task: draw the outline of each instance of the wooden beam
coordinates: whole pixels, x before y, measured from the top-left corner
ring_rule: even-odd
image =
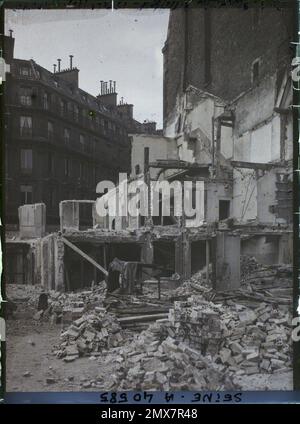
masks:
[[[95,267],[101,271],[105,276],[108,276],[108,273],[106,269],[105,269],[100,265],[93,259],[76,246],[64,237],[61,237],[61,240],[69,247],[74,251],[80,255],[89,262]]]
[[[137,316],[133,316],[118,318],[119,323],[122,324],[139,322],[143,322],[152,321],[160,319],[163,319],[168,317],[168,313],[159,313],[155,314],[143,315]]]
[[[252,162],[236,161],[230,161],[232,166],[235,167],[241,168],[258,169],[268,170],[274,168],[279,167],[283,167],[283,164],[281,163],[256,163]]]

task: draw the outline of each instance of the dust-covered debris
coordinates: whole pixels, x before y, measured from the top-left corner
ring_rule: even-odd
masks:
[[[60,337],[61,341],[58,347],[54,349],[54,353],[57,357],[62,358],[67,362],[72,362],[80,356],[90,356],[94,357],[99,356],[102,350],[111,348],[119,345],[124,342],[120,326],[116,318],[113,314],[107,313],[105,309],[100,307],[96,307],[93,313],[86,314],[72,323],[67,329],[63,331]]]

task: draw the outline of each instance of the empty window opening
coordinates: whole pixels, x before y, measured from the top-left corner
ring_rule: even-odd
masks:
[[[171,270],[173,270],[169,272],[166,272],[165,276],[171,276],[175,271],[175,243],[173,242],[161,241],[157,242],[153,242],[153,260],[155,265],[162,266]]]
[[[201,241],[196,241],[191,243],[191,270],[192,274],[205,268],[206,268],[206,241],[204,240],[199,240]]]
[[[28,185],[21,185],[20,189],[21,193],[21,204],[31,204],[33,203],[32,192],[32,186]]]
[[[230,201],[228,200],[219,200],[219,219],[220,221],[229,218],[230,214]]]

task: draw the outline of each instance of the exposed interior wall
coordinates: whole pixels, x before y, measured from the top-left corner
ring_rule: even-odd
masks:
[[[257,219],[257,188],[256,171],[252,169],[239,168],[235,168],[233,172],[233,216],[240,222],[245,223],[248,221],[253,221]]]
[[[206,206],[205,208],[206,220],[208,223],[215,222],[219,222],[219,200],[226,200],[230,201],[230,209],[229,214],[231,217],[234,212],[233,208],[232,195],[232,185],[229,183],[223,183],[211,181],[206,184]]]
[[[273,206],[277,204],[276,195],[276,173],[272,170],[268,171],[259,171],[260,175],[257,181],[257,206],[258,220],[262,223],[275,224],[278,220],[274,211]]]
[[[253,129],[245,131],[240,135],[234,137],[234,160],[250,162],[264,163],[280,161],[281,132],[280,121],[281,123],[280,117],[276,114],[267,122]],[[255,108],[255,106],[249,106],[249,108]]]
[[[160,159],[177,159],[177,153],[176,144],[174,140],[169,138],[155,135],[137,134],[131,135],[131,177],[137,177],[137,175],[144,173],[144,149],[148,147],[149,149],[149,161],[154,162]],[[157,174],[158,170],[150,167],[150,175],[151,179],[155,179]],[[137,172],[136,167],[140,168],[138,174]]]

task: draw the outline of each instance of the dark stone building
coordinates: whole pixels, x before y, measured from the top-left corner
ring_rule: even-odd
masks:
[[[10,71],[7,75],[5,87],[5,215],[6,223],[17,223],[18,207],[23,204],[38,203],[46,203],[48,224],[56,224],[58,220],[58,205],[61,200],[70,199],[96,199],[96,184],[102,180],[118,181],[118,172],[130,172],[130,143],[128,135],[131,132],[156,131],[155,123],[141,123],[133,119],[133,106],[122,101],[117,105],[116,83],[112,81],[107,82],[101,81],[100,95],[95,97],[79,88],[78,81],[79,70],[71,64],[74,57],[70,56],[70,67],[64,70],[60,70],[60,60],[53,73],[31,60],[14,59],[14,38],[4,36],[4,54],[6,62],[10,65]]]
[[[257,7],[246,10],[242,8],[178,8],[170,12],[167,40],[163,49],[164,57],[164,123],[169,119],[175,108],[177,96],[181,95],[189,85],[199,88],[220,97],[226,101],[230,101],[249,89],[260,80],[266,77],[278,69],[278,86],[280,86],[282,76],[286,67],[291,61],[293,50],[287,48],[289,42],[294,41],[295,15],[294,6],[291,1],[291,6],[278,9],[274,7],[264,9]]]

